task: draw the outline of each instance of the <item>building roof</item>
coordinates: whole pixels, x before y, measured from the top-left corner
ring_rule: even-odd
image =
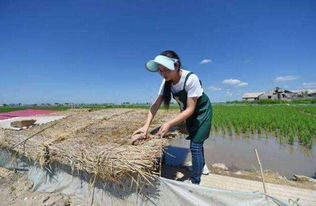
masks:
[[[254,92],[250,93],[244,93],[242,96],[242,98],[256,98],[265,93],[263,92]]]

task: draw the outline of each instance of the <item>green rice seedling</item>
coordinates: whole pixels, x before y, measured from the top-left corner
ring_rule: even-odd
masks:
[[[242,105],[244,106],[230,104],[232,105],[214,105],[213,108],[214,112],[213,121],[220,129],[234,130],[236,134],[244,134],[248,133],[255,134],[264,134],[267,136],[276,136],[282,142],[286,142],[291,143],[298,142],[307,146],[311,144],[313,139],[316,138],[316,106],[282,105]]]

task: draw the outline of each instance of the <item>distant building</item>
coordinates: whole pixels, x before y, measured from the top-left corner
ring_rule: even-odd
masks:
[[[261,92],[245,93],[243,94],[242,99],[245,101],[252,101],[264,99],[278,100],[282,100],[289,101],[294,99],[303,98],[316,98],[316,89],[298,90],[292,90],[292,91],[279,88],[280,87],[276,87],[276,88],[270,91],[266,92]]]
[[[316,89],[307,89],[303,90],[293,90],[291,91],[297,93],[297,96],[300,98],[316,98]]]
[[[259,100],[259,97],[263,95],[265,93],[263,92],[253,92],[251,93],[244,93],[242,97],[243,100],[248,101],[252,101]]]
[[[315,98],[316,98],[316,89],[311,89],[307,90],[308,97]]]
[[[294,99],[297,95],[297,94],[291,91],[279,88],[280,87],[276,87],[276,88],[270,91],[263,94],[259,99],[264,99],[281,100],[289,100]]]

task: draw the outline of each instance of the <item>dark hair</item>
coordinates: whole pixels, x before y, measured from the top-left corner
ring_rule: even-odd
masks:
[[[171,99],[171,86],[172,82],[170,81],[166,81],[164,85],[163,96],[163,102],[165,107],[168,108],[169,108],[170,103]],[[171,50],[167,50],[159,54],[161,55],[176,59],[178,60],[179,67],[178,72],[181,67],[181,62],[179,57],[176,52],[175,52]]]

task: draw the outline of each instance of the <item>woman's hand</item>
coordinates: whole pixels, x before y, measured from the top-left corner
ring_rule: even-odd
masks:
[[[134,132],[132,135],[141,134],[145,136],[146,138],[147,136],[149,127],[145,125],[144,126]]]
[[[158,132],[155,134],[160,135],[164,136],[169,130],[171,126],[171,124],[167,122],[168,123],[163,124],[160,128]]]

